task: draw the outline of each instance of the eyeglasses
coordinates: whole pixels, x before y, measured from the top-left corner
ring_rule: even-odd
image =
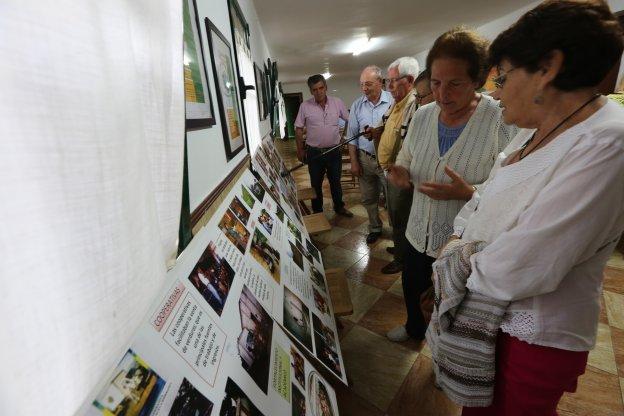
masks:
[[[398,81],[407,77],[408,77],[408,75],[404,75],[396,78],[389,78],[384,81],[384,83],[386,87],[393,83],[398,82]]]
[[[492,81],[497,89],[502,89],[507,79],[507,75],[515,70],[517,68],[511,68],[511,69],[503,73],[496,77],[492,78]]]
[[[423,95],[419,95],[417,92],[416,97],[416,98],[418,101],[419,102],[426,98],[427,97],[433,94],[431,93],[433,92],[429,92],[428,94]]]
[[[360,83],[360,88],[364,88],[365,87],[369,88],[373,87],[376,83],[377,82],[373,82],[367,81],[368,82]]]

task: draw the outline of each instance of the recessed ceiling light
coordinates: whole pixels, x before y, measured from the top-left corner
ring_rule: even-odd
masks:
[[[363,37],[352,42],[350,46],[350,49],[353,55],[356,56],[369,50],[373,47],[377,40],[374,38]]]
[[[325,79],[326,80],[330,78],[334,74],[332,74],[328,71],[325,72],[321,74]]]

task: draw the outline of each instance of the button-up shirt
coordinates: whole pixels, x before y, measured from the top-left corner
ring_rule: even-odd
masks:
[[[314,98],[309,99],[301,103],[298,114],[294,123],[297,128],[306,128],[306,145],[314,147],[329,147],[338,144],[340,140],[339,125],[339,119],[348,120],[349,116],[348,111],[342,100],[338,98],[327,96],[327,100],[324,108],[316,102]]]
[[[363,131],[366,126],[373,128],[378,126],[382,123],[382,118],[385,113],[390,107],[394,101],[391,94],[387,91],[382,91],[378,101],[375,105],[364,95],[353,102],[350,112],[348,126],[348,139]],[[359,149],[363,150],[371,154],[376,154],[375,149],[374,142],[364,137],[361,137],[351,143]]]

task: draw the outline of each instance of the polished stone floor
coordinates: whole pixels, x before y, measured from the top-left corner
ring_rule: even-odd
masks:
[[[351,297],[354,305],[354,314],[339,319],[342,326],[340,335],[342,351],[350,384],[348,388],[335,383],[341,416],[409,416],[414,415],[451,416],[460,414],[460,409],[433,386],[432,364],[427,347],[412,342],[392,343],[383,336],[390,329],[404,322],[405,316],[400,274],[382,275],[379,269],[392,258],[384,249],[392,243],[386,213],[382,210],[381,215],[385,225],[382,238],[369,247],[366,243],[367,221],[366,212],[360,202],[360,194],[357,186],[344,185],[344,201],[355,215],[351,220],[333,216],[326,180],[325,185],[325,212],[333,227],[331,231],[316,235],[314,239],[321,250],[326,268],[340,267],[346,270]],[[614,254],[605,270],[602,310],[596,348],[591,352],[586,372],[579,380],[577,393],[564,395],[559,407],[559,415],[624,415],[624,259],[621,254]],[[296,162],[294,140],[284,142],[278,140],[277,144],[287,164],[292,167]],[[309,186],[309,176],[305,167],[293,173],[299,187]]]

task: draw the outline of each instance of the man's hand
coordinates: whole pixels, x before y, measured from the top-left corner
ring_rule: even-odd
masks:
[[[297,158],[301,163],[305,163],[306,156],[304,148],[297,148]]]
[[[381,126],[376,128],[366,127],[364,131],[365,131],[364,137],[365,137],[369,140],[373,140],[378,141],[380,138],[382,133],[383,133],[384,128],[385,127]]]
[[[409,171],[405,168],[401,166],[395,165],[389,166],[387,179],[395,186],[399,188],[406,189],[411,189],[413,185],[410,180],[410,176]]]
[[[473,187],[464,180],[459,174],[446,165],[445,169],[445,173],[451,178],[452,182],[448,184],[432,182],[423,182],[418,187],[418,191],[435,200],[463,200],[467,201],[471,198],[474,191]]]
[[[353,175],[359,177],[363,176],[362,175],[362,168],[359,162],[356,160],[351,159],[350,166],[350,170],[352,174]]]

